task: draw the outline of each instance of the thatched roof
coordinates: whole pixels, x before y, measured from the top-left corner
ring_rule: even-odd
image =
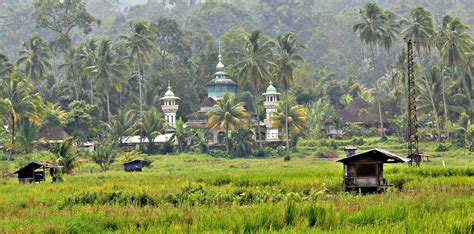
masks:
[[[39,133],[39,137],[45,139],[43,140],[49,141],[53,140],[54,141],[63,140],[71,136],[62,128],[43,128]]]
[[[337,112],[337,116],[339,116],[344,122],[349,123],[378,123],[379,119],[377,105],[368,103],[361,98],[355,98],[352,102],[341,110]],[[386,116],[383,116],[384,123],[388,123]]]

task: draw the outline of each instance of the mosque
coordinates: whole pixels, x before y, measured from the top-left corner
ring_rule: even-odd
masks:
[[[219,53],[219,61],[216,67],[214,78],[207,83],[207,98],[202,101],[200,105],[200,109],[191,114],[186,116],[188,121],[184,124],[184,128],[193,128],[202,129],[206,135],[210,147],[216,147],[223,146],[225,139],[225,134],[224,130],[213,130],[207,127],[208,119],[206,113],[211,110],[216,103],[228,92],[234,98],[238,84],[230,78],[224,70],[225,67],[222,61],[222,57]],[[263,123],[254,119],[253,121],[255,132],[257,128],[257,124],[260,124],[260,128],[263,129],[262,134],[261,133],[263,143],[270,145],[280,144],[279,130],[271,127],[272,123],[270,117],[276,113],[279,102],[279,94],[276,89],[271,82],[263,95],[264,97],[264,106],[266,110],[266,117]],[[172,90],[170,85],[168,85],[168,90],[161,99],[161,108],[165,115],[165,120],[171,127],[175,127],[177,119],[176,116],[179,106],[178,102],[180,98],[175,95]],[[254,133],[254,139],[257,137]]]

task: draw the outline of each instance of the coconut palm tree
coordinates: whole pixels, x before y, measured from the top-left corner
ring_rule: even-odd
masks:
[[[390,55],[390,49],[392,48],[394,41],[396,41],[400,32],[401,26],[401,22],[398,16],[394,13],[390,11],[386,10],[385,9],[384,14],[386,19],[385,26],[382,36],[382,42],[385,48]]]
[[[145,21],[139,21],[131,23],[130,27],[130,31],[128,36],[123,35],[120,38],[124,43],[126,47],[130,50],[129,59],[130,63],[138,73],[139,75],[138,81],[139,85],[139,100],[140,116],[142,115],[143,109],[143,102],[142,85],[144,73],[144,66],[148,59],[150,53],[154,50],[155,46],[155,41],[151,32],[150,29],[149,23]]]
[[[213,108],[205,114],[210,118],[206,126],[213,129],[225,130],[226,138],[226,149],[228,153],[230,150],[230,130],[234,129],[238,127],[246,126],[246,122],[245,119],[250,115],[245,111],[242,103],[235,103],[235,100],[231,97],[229,93],[226,93],[222,99],[217,101]]]
[[[81,64],[81,68],[83,68],[81,72],[82,75],[86,77],[89,82],[90,104],[94,104],[94,91],[93,86],[94,80],[94,76],[90,75],[90,73],[86,68],[90,67],[95,65],[97,61],[97,41],[94,39],[90,39],[89,41],[82,43],[79,47],[78,57]]]
[[[13,64],[10,63],[8,57],[5,55],[0,53],[0,78],[5,77],[9,75],[10,75],[13,70],[14,67]]]
[[[96,64],[87,68],[91,74],[92,74],[96,77],[94,85],[96,86],[100,86],[106,98],[106,106],[107,118],[109,124],[111,120],[110,101],[110,94],[112,91],[121,92],[121,83],[123,82],[123,78],[127,76],[128,71],[128,67],[122,62],[112,47],[112,43],[108,39],[104,39],[100,44],[97,52],[97,59]]]
[[[60,63],[59,69],[63,69],[64,71],[66,80],[72,81],[72,85],[74,90],[76,100],[79,100],[79,89],[82,87],[80,74],[78,61],[77,57],[78,53],[76,48],[72,47],[69,47],[65,53],[64,57],[64,61],[61,65]]]
[[[468,53],[472,51],[473,45],[471,36],[470,29],[467,25],[462,22],[460,18],[447,15],[443,17],[443,23],[440,31],[437,35],[436,40],[436,44],[440,52],[442,58],[450,69],[451,81],[454,78],[455,68],[459,65],[463,64],[467,59]],[[446,93],[447,91],[445,85],[446,81],[443,81],[443,93],[442,91],[443,99],[445,121],[448,121],[448,109],[446,99]]]
[[[372,65],[374,66],[374,47],[385,40],[387,40],[386,46],[390,47],[392,39],[392,31],[386,31],[387,27],[387,17],[385,14],[383,9],[374,3],[368,3],[365,8],[360,10],[359,12],[362,22],[359,23],[353,26],[353,31],[359,35],[361,41],[370,46],[372,61]]]
[[[298,136],[298,135],[302,134],[305,128],[308,117],[307,110],[304,106],[298,105],[291,103],[291,108],[286,112],[287,105],[286,101],[281,101],[278,107],[275,115],[271,117],[272,123],[272,128],[277,128],[284,134],[285,134],[283,138],[290,139],[290,134]],[[290,159],[289,155],[287,155],[286,160]],[[288,129],[288,131],[282,131],[284,129]]]
[[[293,72],[299,63],[305,62],[302,56],[298,54],[301,48],[306,48],[303,45],[297,44],[296,39],[297,41],[296,35],[292,33],[287,34],[279,37],[278,40],[277,52],[275,62],[273,69],[274,74],[275,78],[284,90],[286,103],[285,101],[285,113],[288,114],[288,91],[290,87],[294,80]],[[289,149],[290,147],[289,140],[287,137],[286,141],[287,151],[287,155],[289,158]],[[288,124],[286,119],[285,130],[287,136],[289,135]]]
[[[257,30],[245,35],[245,46],[243,52],[233,53],[242,59],[234,65],[239,68],[240,84],[248,83],[252,88],[254,96],[254,111],[257,117],[257,140],[259,141],[260,147],[262,146],[259,121],[258,108],[258,102],[260,95],[260,89],[263,83],[269,79],[269,68],[272,64],[273,57],[272,48],[275,44],[263,36],[261,30]]]
[[[26,81],[15,74],[13,74],[5,78],[1,79],[0,92],[0,112],[8,116],[9,126],[11,133],[11,139],[10,143],[12,148],[15,143],[16,131],[16,124],[22,119],[28,119],[29,121],[38,125],[41,123],[42,106],[42,102],[39,94],[33,94],[33,86]],[[10,151],[10,156],[13,152],[13,147]]]
[[[427,71],[422,77],[420,85],[419,83],[420,93],[420,101],[419,110],[424,111],[431,109],[431,111],[435,121],[434,126],[435,124],[438,136],[438,141],[442,140],[441,139],[441,123],[439,115],[440,111],[439,111],[442,100],[439,95],[442,91],[442,81],[441,76],[443,75],[440,67],[434,66]]]
[[[435,33],[433,20],[432,17],[431,12],[422,7],[417,7],[412,10],[410,14],[410,19],[402,19],[401,24],[406,27],[404,28],[401,33],[405,38],[411,38],[415,43],[415,47],[421,62],[421,54],[422,50],[427,50],[429,51],[432,45],[433,37]]]
[[[47,73],[51,70],[51,65],[49,60],[51,59],[51,52],[46,41],[44,41],[41,37],[37,36],[32,36],[28,42],[23,44],[24,49],[20,51],[19,60],[15,63],[20,66],[21,66],[22,70],[27,77],[32,80],[35,84],[36,89],[38,89],[40,80],[45,77]]]

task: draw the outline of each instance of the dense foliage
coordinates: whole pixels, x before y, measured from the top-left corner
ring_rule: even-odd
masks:
[[[406,122],[406,54],[402,38],[407,37],[416,40],[416,70],[420,131],[423,140],[447,141],[460,147],[469,147],[473,138],[473,121],[472,36],[473,13],[469,1],[380,1],[366,4],[358,1],[153,1],[125,8],[117,1],[52,0],[14,1],[0,3],[0,75],[2,82],[0,93],[0,108],[6,129],[2,129],[2,146],[11,153],[31,151],[44,129],[62,128],[80,144],[90,141],[106,141],[121,144],[126,136],[135,134],[149,140],[166,129],[160,121],[159,98],[164,94],[168,80],[181,101],[178,115],[186,122],[186,116],[198,109],[198,105],[206,96],[206,82],[212,78],[220,49],[227,67],[226,72],[240,84],[236,97],[260,121],[264,115],[261,93],[271,79],[284,95],[278,127],[289,151],[290,140],[296,143],[299,135],[308,138],[370,136],[378,134],[384,139],[392,133],[403,141]],[[183,131],[174,135],[180,142],[178,149],[184,151],[188,142],[199,146],[196,133]],[[366,121],[363,127],[346,122],[340,115],[345,109],[356,112]],[[289,116],[293,110],[287,103],[296,103],[302,118]],[[143,151],[154,152],[153,142],[142,146]],[[233,134],[226,134],[227,150],[231,148]],[[357,109],[350,109],[362,100],[367,106]],[[22,90],[13,95],[8,88]],[[305,121],[289,123],[289,118]],[[251,148],[261,148],[260,144],[253,144]]]

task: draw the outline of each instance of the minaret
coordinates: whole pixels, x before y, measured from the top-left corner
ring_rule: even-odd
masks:
[[[176,115],[179,105],[177,104],[177,100],[181,99],[180,98],[175,96],[175,95],[171,89],[170,83],[168,80],[168,90],[165,94],[160,100],[162,101],[161,106],[161,108],[165,114],[165,120],[168,125],[172,127],[176,127]]]
[[[277,108],[279,104],[279,97],[280,93],[278,93],[276,89],[273,85],[271,81],[265,93],[263,93],[264,98],[265,98],[264,102],[264,106],[266,110],[266,116],[265,121],[266,129],[266,140],[269,141],[275,141],[279,140],[279,130],[275,128],[272,128],[272,124],[271,117],[274,116],[277,111]]]

